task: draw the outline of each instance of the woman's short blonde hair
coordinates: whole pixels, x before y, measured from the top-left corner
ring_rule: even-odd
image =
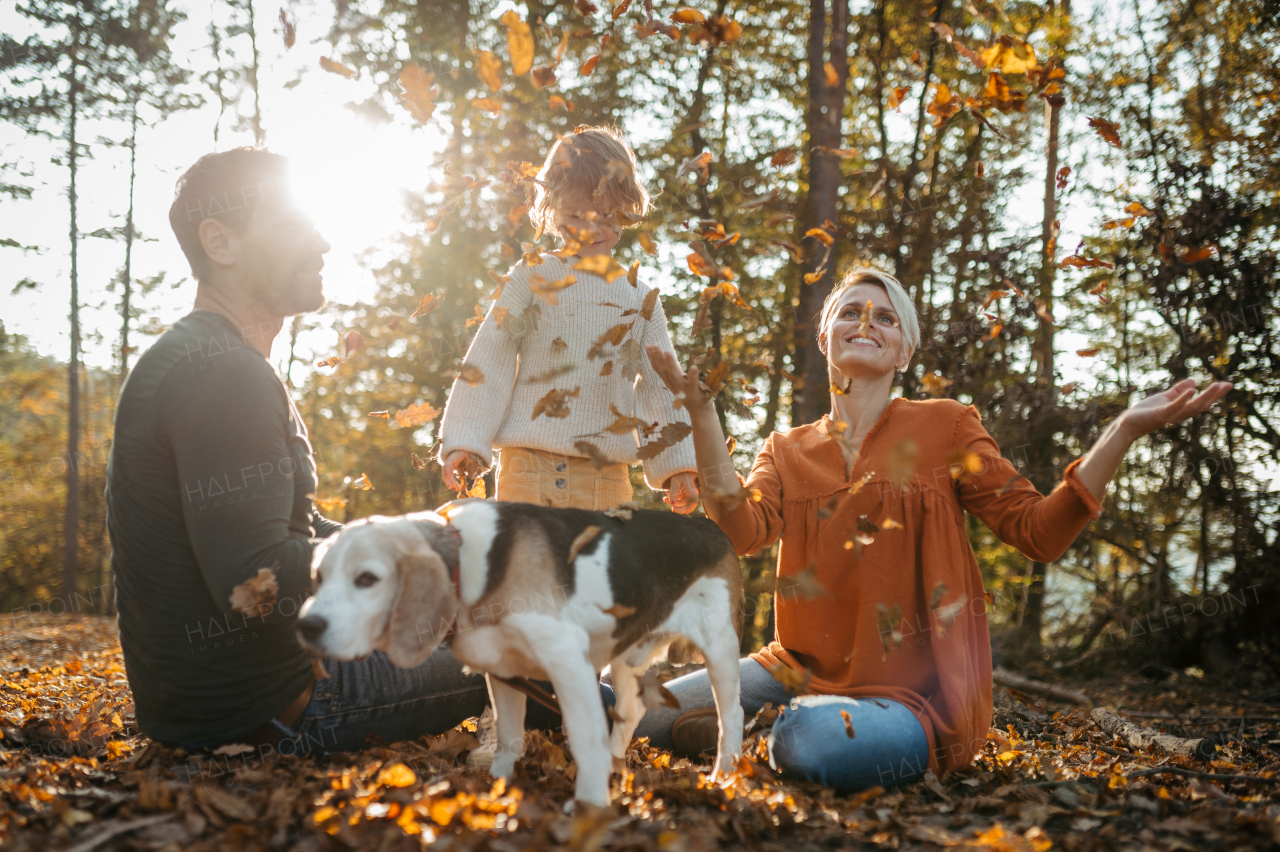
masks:
[[[868,284],[883,287],[894,310],[897,314],[904,345],[909,348],[908,360],[919,348],[921,336],[918,316],[914,303],[899,281],[889,274],[867,267],[855,267],[848,269],[823,302],[818,330],[820,335],[826,334],[833,320],[843,292],[859,284]]]
[[[649,194],[638,178],[636,156],[617,129],[604,126],[580,126],[574,133],[561,136],[550,150],[537,176],[535,199],[529,215],[536,228],[558,235],[557,215],[569,198],[579,195],[591,200],[620,226],[629,227],[638,224],[649,211]]]

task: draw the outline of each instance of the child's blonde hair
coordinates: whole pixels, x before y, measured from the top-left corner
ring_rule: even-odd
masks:
[[[575,132],[558,138],[537,175],[536,194],[529,216],[535,227],[559,236],[557,216],[571,196],[580,195],[600,206],[608,217],[624,228],[637,225],[649,210],[649,194],[639,180],[635,154],[623,139],[619,131],[608,126],[577,127]]]
[[[827,333],[840,301],[840,294],[858,284],[868,284],[879,286],[886,291],[889,301],[899,318],[903,344],[908,349],[908,357],[918,350],[921,340],[920,324],[914,303],[896,278],[886,273],[867,267],[854,267],[847,270],[841,280],[834,286],[822,305],[818,329],[820,335]]]

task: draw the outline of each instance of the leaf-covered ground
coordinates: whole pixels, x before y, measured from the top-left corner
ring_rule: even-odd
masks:
[[[1200,736],[1226,728],[1236,733],[1210,763],[1132,752],[1090,722],[1087,710],[1000,691],[996,721],[982,755],[970,767],[945,779],[848,796],[776,777],[762,757],[767,718],[756,719],[738,774],[724,785],[710,783],[703,767],[636,743],[629,754],[627,774],[614,777],[614,805],[565,813],[575,768],[561,735],[530,734],[530,750],[510,788],[465,765],[466,753],[478,743],[466,726],[441,737],[374,747],[325,761],[253,752],[236,756],[181,753],[161,747],[135,731],[114,621],[103,617],[6,617],[0,625],[0,842],[5,849],[256,850],[408,850],[428,846],[506,852],[530,848],[706,850],[721,848],[786,849],[814,848],[1047,850],[1268,849],[1280,844],[1279,707],[1251,701],[1245,690],[1175,672],[1159,683],[1122,671],[1099,681],[1065,683],[1140,724],[1153,725],[1152,714],[1177,716],[1164,725],[1172,735]],[[1258,779],[1215,780],[1167,771],[1137,775],[1153,767],[1180,768],[1203,775],[1254,776]]]

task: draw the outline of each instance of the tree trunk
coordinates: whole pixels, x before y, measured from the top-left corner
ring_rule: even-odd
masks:
[[[73,600],[78,569],[79,487],[79,339],[78,290],[78,232],[76,182],[77,174],[77,159],[78,61],[79,31],[73,23],[73,37],[69,78],[68,113],[68,143],[70,235],[70,356],[68,368],[68,424],[66,486],[66,503],[64,523],[64,564],[62,590],[69,602]]]
[[[136,168],[136,148],[138,121],[138,100],[141,92],[134,90],[131,106],[130,162],[129,199],[125,230],[125,255],[122,280],[120,358],[118,383],[122,386],[127,375],[130,350],[129,341],[132,278],[131,273],[131,255],[134,238],[134,215]]]
[[[1054,325],[1042,317],[1039,321],[1039,333],[1031,345],[1036,364],[1036,392],[1032,415],[1032,425],[1028,435],[1028,477],[1042,494],[1048,494],[1055,486],[1053,424],[1056,401]],[[1044,104],[1048,137],[1042,231],[1042,253],[1038,284],[1038,297],[1044,306],[1043,316],[1051,317],[1054,302],[1056,219],[1056,176],[1058,164],[1060,97],[1049,97]],[[1042,649],[1041,634],[1044,600],[1045,562],[1032,562],[1019,628],[1021,636],[1020,649],[1028,656],[1038,655]]]
[[[847,46],[849,22],[848,0],[832,0],[831,16],[830,61],[836,79],[834,85],[828,85],[824,57],[828,52],[826,41],[826,0],[811,0],[808,47],[808,82],[809,100],[806,118],[808,141],[808,190],[801,227],[802,234],[829,221],[839,225],[838,192],[842,178],[839,157],[829,152],[842,147],[842,118],[848,74]],[[822,304],[835,282],[840,233],[832,233],[835,241],[829,249],[817,238],[807,237],[800,242],[806,253],[802,273],[820,276],[811,284],[801,283],[799,287],[799,305],[793,340],[793,363],[799,382],[793,384],[792,425],[799,425],[816,421],[830,408],[829,381],[826,358],[818,346],[816,320]]]
[[[251,48],[251,63],[249,69],[249,79],[253,94],[254,111],[252,121],[256,145],[260,147],[265,143],[265,132],[263,128],[261,118],[259,83],[259,53],[257,45],[254,0],[244,0],[248,13],[248,32]]]

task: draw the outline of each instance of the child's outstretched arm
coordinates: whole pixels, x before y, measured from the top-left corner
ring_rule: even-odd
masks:
[[[668,496],[664,498],[675,511],[685,514],[692,512],[698,503],[698,491],[696,479],[696,462],[692,441],[687,438],[644,462],[646,483],[657,490],[668,490]],[[690,422],[687,412],[675,408],[672,395],[655,372],[649,358],[641,357],[641,379],[636,388],[637,400],[637,416],[648,422],[657,422],[661,425]],[[644,324],[641,346],[656,346],[665,351],[675,354],[660,298],[649,320]]]
[[[464,364],[479,371],[465,370],[453,383],[441,422],[438,460],[445,469],[446,480],[454,478],[461,459],[468,453],[477,457],[485,469],[492,464],[492,442],[508,410],[516,377],[522,327],[532,320],[524,313],[532,301],[527,267],[522,263],[514,267],[500,295],[479,327],[467,351]]]

